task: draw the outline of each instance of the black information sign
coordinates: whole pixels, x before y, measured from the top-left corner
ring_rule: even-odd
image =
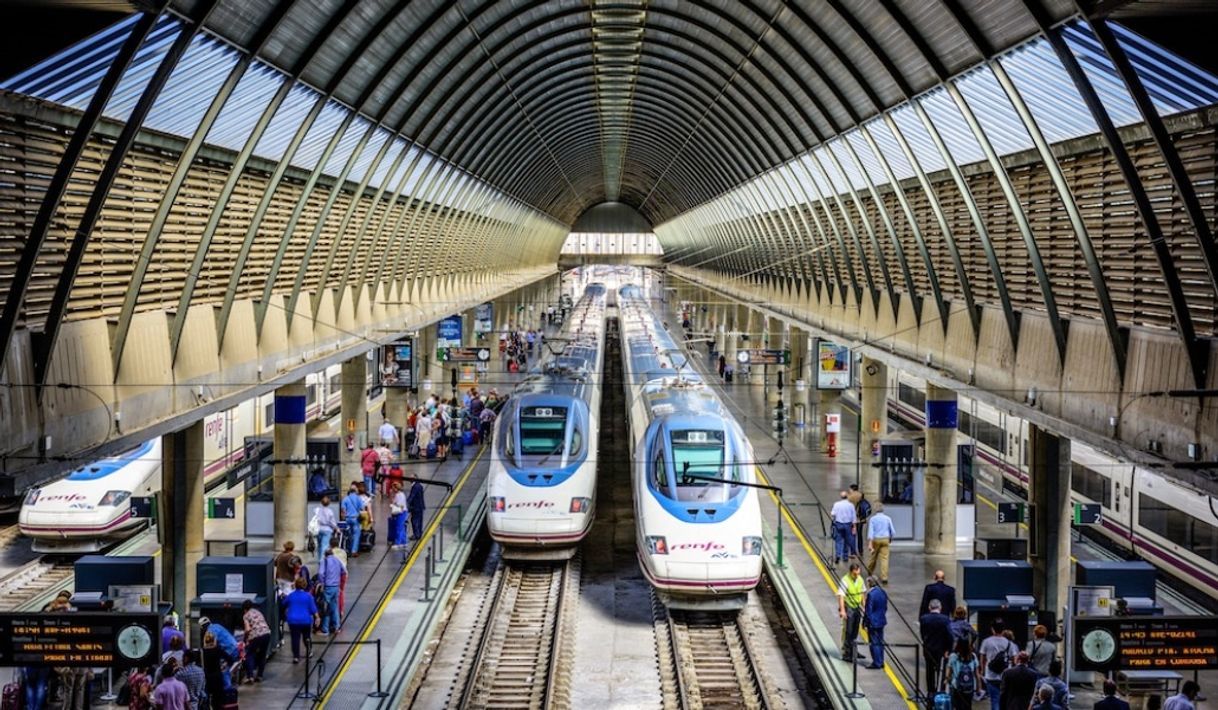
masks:
[[[208,518],[213,519],[233,519],[235,516],[235,499],[231,498],[209,498],[207,501],[207,508]]]
[[[146,497],[134,496],[130,498],[130,505],[131,517],[136,518],[152,518],[155,514],[155,505],[153,497]]]
[[[999,502],[997,508],[997,522],[1000,524],[1016,523],[1021,523],[1025,522],[1025,504],[1021,503],[1011,503]]]
[[[0,666],[77,667],[109,667],[122,669],[152,664],[160,658],[160,638],[159,617],[155,614],[107,612],[102,613],[68,612],[64,613],[0,613]]]
[[[1120,670],[1205,670],[1218,668],[1218,616],[1148,616],[1144,617],[1078,617],[1074,619],[1075,669],[1105,672]]]
[[[1099,504],[1092,504],[1074,503],[1073,508],[1072,522],[1075,526],[1088,525],[1098,525],[1102,523],[1102,506]]]

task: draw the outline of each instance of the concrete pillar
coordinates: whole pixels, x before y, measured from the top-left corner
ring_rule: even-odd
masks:
[[[1030,532],[1033,536],[1031,560],[1033,567],[1034,591],[1039,608],[1052,611],[1059,620],[1067,603],[1068,588],[1071,581],[1070,544],[1072,514],[1070,497],[1071,483],[1071,443],[1069,439],[1054,435],[1029,423],[1028,432],[1030,489],[1032,509]]]
[[[812,359],[809,349],[809,337],[807,332],[801,329],[791,328],[790,333],[791,365],[789,369],[790,376],[788,385],[791,389],[792,419],[796,422],[795,407],[802,406],[805,424],[811,415],[810,408],[810,393],[815,384],[810,378]],[[804,381],[804,386],[801,390],[796,384],[800,380]]]
[[[340,449],[342,480],[353,480],[360,477],[360,463],[361,451],[368,440],[368,405],[366,381],[368,362],[366,356],[360,355],[345,361],[342,365],[341,413],[343,444]],[[346,437],[353,437],[353,448],[346,445]],[[376,421],[373,426],[379,426],[380,422]]]
[[[275,460],[273,479],[274,501],[274,549],[280,549],[287,540],[293,541],[298,549],[303,550],[306,542],[307,468],[304,462],[306,455],[306,390],[304,380],[277,388],[274,397],[274,411],[273,456]]]
[[[405,387],[385,387],[385,418],[401,431],[407,425],[408,411],[410,404],[410,389]],[[381,422],[379,420],[370,423],[370,435],[375,436]],[[344,481],[357,480],[361,475],[350,476],[344,469]]]
[[[162,487],[158,514],[162,548],[162,585],[165,595],[173,604],[175,610],[184,617],[188,614],[188,602],[197,596],[197,563],[205,554],[204,523],[205,517],[204,494],[204,465],[206,461],[204,442],[204,420],[199,420],[185,429],[162,437]]]
[[[928,554],[954,555],[956,548],[957,463],[956,433],[957,429],[957,397],[954,391],[928,383],[926,391],[926,441],[925,446],[926,470],[924,479],[925,525],[924,551]]]
[[[880,491],[881,470],[870,464],[879,463],[877,442],[886,435],[888,418],[887,407],[887,367],[885,363],[864,356],[862,363],[860,399],[861,404],[860,477],[860,489],[869,500],[881,500]]]

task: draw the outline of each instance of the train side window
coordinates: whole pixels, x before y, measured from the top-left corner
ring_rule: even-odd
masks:
[[[1111,499],[1111,481],[1105,476],[1091,469],[1076,462],[1072,462],[1071,488],[1080,495],[1108,506]]]
[[[1174,508],[1168,504],[1144,493],[1138,493],[1138,508],[1139,524],[1148,530],[1193,553],[1214,563],[1218,563],[1218,528]]]
[[[653,487],[664,495],[668,495],[667,476],[663,449],[657,451],[653,462],[651,474]]]

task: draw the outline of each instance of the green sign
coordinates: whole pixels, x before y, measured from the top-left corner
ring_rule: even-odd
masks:
[[[211,519],[231,519],[235,518],[235,499],[231,498],[207,498],[207,517]]]
[[[1102,523],[1102,506],[1099,504],[1091,504],[1075,503],[1073,506],[1073,524],[1077,526],[1086,525],[1097,525]]]
[[[1003,502],[998,504],[997,509],[997,522],[1000,524],[1015,524],[1024,523],[1026,519],[1026,507],[1024,503],[1011,503]]]

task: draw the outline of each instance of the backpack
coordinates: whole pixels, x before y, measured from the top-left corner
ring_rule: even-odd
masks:
[[[860,521],[870,517],[872,510],[871,503],[865,498],[861,498],[857,506],[857,516]]]
[[[976,678],[975,673],[976,663],[973,659],[966,664],[957,660],[954,664],[953,671],[953,686],[954,690],[964,693],[973,693],[976,688]]]
[[[987,668],[991,673],[1000,674],[1005,671],[1008,665],[1007,658],[1007,649],[1004,649],[1003,651],[997,654],[987,662]]]

